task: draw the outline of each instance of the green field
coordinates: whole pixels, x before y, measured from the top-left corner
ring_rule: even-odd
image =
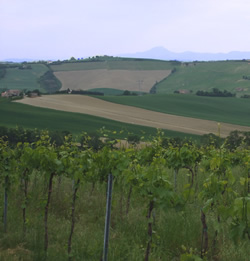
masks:
[[[68,71],[89,70],[99,69],[120,70],[168,70],[173,68],[176,64],[176,62],[162,61],[158,60],[130,59],[121,59],[123,60],[117,59],[119,60],[113,60],[94,62],[96,61],[89,62],[85,62],[65,63],[57,65],[52,65],[50,66],[52,70],[56,72],[59,71]]]
[[[28,129],[34,129],[34,128],[51,130],[66,131],[70,131],[73,135],[78,135],[84,131],[91,133],[95,132],[103,127],[110,131],[124,131],[120,138],[126,137],[129,132],[141,136],[149,137],[156,134],[156,129],[152,128],[123,123],[102,118],[78,113],[72,113],[42,108],[6,101],[3,97],[0,101],[0,126],[12,127],[21,126]],[[197,138],[199,136],[166,130],[165,134],[170,137],[193,138]]]
[[[172,74],[167,78],[163,81],[157,85],[157,93],[172,93],[176,90],[191,90],[194,94],[199,90],[205,90],[210,91],[214,88],[218,88],[220,90],[226,90],[235,93],[239,96],[250,93],[250,80],[243,79],[243,75],[244,76],[250,77],[250,65],[249,61],[219,61],[215,62],[207,62],[185,63],[178,67],[176,67],[176,72]]]
[[[205,90],[210,91],[214,88],[218,88],[220,90],[226,90],[235,93],[239,96],[246,94],[250,94],[250,80],[243,79],[243,75],[250,78],[250,65],[249,61],[225,61],[203,62],[192,62],[188,63],[184,62],[152,60],[134,59],[116,60],[108,60],[85,62],[65,63],[58,65],[52,65],[51,67],[53,71],[69,71],[86,70],[105,69],[114,70],[112,69],[121,70],[164,70],[175,69],[175,72],[165,79],[157,84],[157,93],[172,93],[177,90],[188,90],[195,93],[199,90]]]
[[[114,97],[110,96],[101,96],[97,98],[99,98],[108,101],[126,105],[138,107],[154,111],[183,116],[217,121],[222,122],[241,125],[246,126],[250,126],[250,103],[249,99],[231,98],[226,98],[202,97],[193,95],[189,95],[173,94],[168,95],[155,95],[133,96],[118,96]]]
[[[29,69],[21,70],[17,68],[8,68],[6,74],[4,78],[0,79],[0,89],[15,89],[24,90],[22,89],[31,90],[38,89],[43,92],[45,92],[45,90],[40,88],[40,86],[38,82],[37,81],[39,77],[43,75],[47,70],[48,72],[48,67],[42,64],[30,64],[32,69]]]
[[[202,62],[189,62],[167,61],[144,59],[121,58],[117,57],[113,58],[108,58],[102,57],[100,60],[96,59],[84,61],[72,62],[61,62],[50,65],[50,67],[54,72],[67,71],[98,70],[96,69],[119,70],[172,70],[175,72],[157,84],[156,92],[160,94],[170,94],[178,90],[188,90],[195,94],[199,90],[211,91],[213,88],[217,88],[222,91],[226,90],[240,96],[246,94],[250,94],[250,62],[245,60],[239,61],[224,61]],[[39,77],[45,73],[48,69],[46,65],[37,63],[38,64],[31,64],[32,70],[20,70],[17,68],[8,68],[5,77],[0,80],[0,89],[6,88],[11,89],[25,89],[29,90],[38,89],[39,85],[37,81]],[[108,95],[118,95],[115,91],[113,93],[108,91],[107,90]]]
[[[213,87],[222,90],[226,90],[234,93],[238,87],[237,96],[250,93],[250,80],[243,79],[243,76],[250,78],[250,66],[249,61],[196,62],[186,63],[182,63],[174,61],[166,61],[142,59],[124,59],[120,58],[108,59],[104,59],[99,61],[63,62],[57,65],[51,65],[52,71],[64,71],[106,69],[113,70],[163,70],[176,69],[169,77],[158,83],[156,89],[158,94],[154,95],[130,96],[120,96],[124,91],[109,88],[103,89],[94,89],[94,91],[104,92],[107,96],[98,98],[113,102],[176,115],[184,116],[242,125],[250,126],[250,99],[201,97],[194,95],[174,95],[172,91],[183,89],[188,90],[192,90],[193,94],[198,90],[206,90],[211,91]],[[8,106],[1,104],[1,125],[12,126],[21,125],[27,128],[47,128],[64,130],[65,126],[73,133],[79,133],[83,130],[95,130],[104,126],[108,126],[113,130],[117,128],[131,128],[130,132],[138,133],[142,127],[129,126],[129,125],[110,121],[95,117],[47,110],[9,103]],[[16,68],[8,68],[5,77],[0,80],[0,89],[6,88],[11,89],[25,89],[30,90],[39,89],[38,78],[46,72],[49,68],[44,64],[31,64],[32,70],[20,70]],[[85,122],[80,125],[79,122]]]

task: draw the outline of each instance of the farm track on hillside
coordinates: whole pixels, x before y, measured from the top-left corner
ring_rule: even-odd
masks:
[[[122,105],[104,101],[93,97],[76,95],[48,95],[36,98],[27,98],[17,101],[24,104],[40,107],[70,112],[82,113],[101,117],[122,122],[139,125],[188,133],[200,135],[211,133],[218,134],[218,123],[214,121],[204,120],[167,114],[138,108],[135,107]],[[221,123],[220,128],[220,133],[222,137],[228,136],[230,132],[234,130],[246,131],[250,131],[250,127],[243,126],[224,123]]]

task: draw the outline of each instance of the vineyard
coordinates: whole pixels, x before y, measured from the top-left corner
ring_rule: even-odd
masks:
[[[213,145],[202,147],[189,143],[179,146],[163,141],[161,130],[150,144],[139,149],[132,145],[127,148],[113,146],[116,141],[107,139],[104,145],[97,150],[87,146],[90,137],[84,133],[81,145],[73,141],[71,136],[67,136],[63,145],[57,146],[51,142],[48,135],[45,131],[37,142],[29,143],[20,143],[11,146],[6,139],[0,139],[0,153],[1,193],[4,200],[0,208],[3,217],[0,229],[0,260],[102,260],[107,186],[108,178],[112,173],[113,185],[108,260],[221,260],[248,260],[250,253],[249,245],[250,235],[250,150],[244,142],[236,149],[230,150],[223,144],[217,148]]]

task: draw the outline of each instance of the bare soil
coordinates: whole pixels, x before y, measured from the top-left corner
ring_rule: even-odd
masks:
[[[172,72],[169,70],[131,70],[114,70],[101,69],[97,70],[93,70],[71,71],[62,71],[54,73],[58,79],[62,82],[62,86],[61,90],[71,89],[74,90],[88,90],[98,88],[111,88],[121,90],[149,92],[153,85],[168,76]]]
[[[47,95],[36,98],[26,98],[16,101],[21,103],[41,107],[64,111],[82,113],[101,117],[122,122],[139,125],[182,132],[200,135],[211,133],[218,134],[218,123],[214,121],[204,120],[161,113],[129,106],[122,105],[104,101],[96,98],[80,95]],[[222,138],[228,136],[231,131],[235,130],[246,131],[250,131],[250,127],[243,126],[224,123],[220,123],[220,134]]]

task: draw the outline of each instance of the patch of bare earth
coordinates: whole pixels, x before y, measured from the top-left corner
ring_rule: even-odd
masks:
[[[138,71],[130,70],[114,70],[100,69],[98,70],[93,70],[71,71],[62,71],[54,73],[58,79],[62,82],[62,86],[61,90],[67,90],[68,88],[74,90],[86,90],[98,88],[111,88],[121,90],[123,90],[149,92],[153,85],[168,76],[172,72],[169,70],[136,70]]]
[[[41,107],[64,111],[82,113],[101,117],[117,121],[133,124],[169,130],[200,135],[211,133],[218,134],[218,123],[214,121],[204,120],[173,115],[161,113],[129,106],[122,105],[104,101],[96,98],[80,95],[48,95],[36,98],[27,98],[17,101],[21,103]],[[250,127],[243,126],[224,123],[220,123],[220,133],[222,137],[228,136],[231,131],[235,130],[246,131],[250,131]]]

